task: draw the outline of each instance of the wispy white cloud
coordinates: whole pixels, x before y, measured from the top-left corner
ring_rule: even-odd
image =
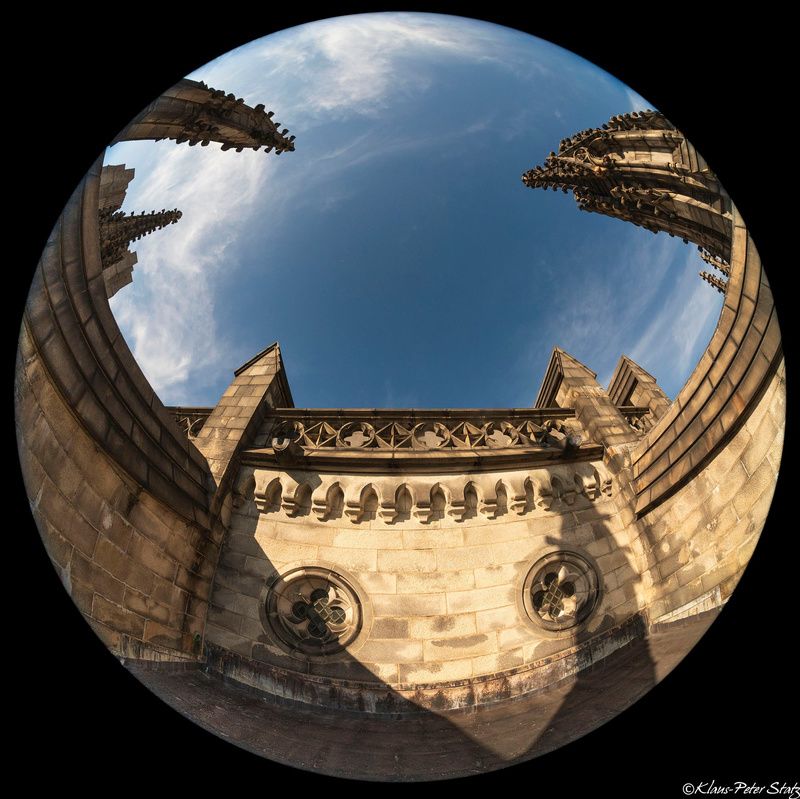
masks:
[[[125,210],[147,210],[177,207],[184,214],[177,224],[156,232],[132,245],[139,258],[134,273],[134,286],[126,287],[111,300],[112,308],[140,366],[157,392],[163,392],[175,403],[190,376],[214,366],[229,367],[231,343],[217,327],[215,311],[215,288],[224,270],[236,268],[236,240],[250,220],[255,200],[271,165],[263,153],[243,152],[233,158],[216,148],[194,148],[146,143],[110,153],[111,163],[135,158],[135,147],[160,147],[162,151],[143,181],[136,177],[129,187]]]
[[[342,145],[328,150],[320,155],[316,158],[317,164],[327,161],[340,159],[355,152],[360,152],[367,141],[374,137],[371,131],[365,131]]]
[[[720,313],[722,302],[721,295],[701,281],[697,273],[702,263],[694,249],[687,252],[680,274],[676,276],[677,289],[669,294],[657,315],[652,318],[632,351],[627,354],[645,368],[657,375],[657,370],[662,363],[670,366],[670,374],[666,375],[675,386],[675,391],[685,382],[699,357],[701,351],[707,344],[713,331],[713,325]]]
[[[550,324],[546,334],[553,337],[553,343],[566,348],[572,347],[577,358],[579,352],[601,359],[607,353],[624,346],[624,339],[639,326],[643,312],[654,298],[667,274],[676,255],[684,246],[681,241],[664,236],[652,237],[634,229],[625,230],[627,241],[615,258],[611,275],[606,268],[581,270],[581,286],[575,286],[571,281],[557,280],[556,295],[552,300],[563,310]],[[576,247],[573,258],[584,263],[596,256]]]
[[[303,136],[298,135],[298,153],[281,156],[296,159],[286,180],[279,160],[260,152],[222,153],[214,143],[207,148],[178,146],[171,142],[124,143],[112,149],[106,162],[136,166],[137,176],[129,188],[125,209],[145,210],[178,207],[184,214],[179,223],[134,244],[139,257],[133,284],[112,298],[112,308],[135,356],[156,391],[172,402],[188,401],[187,392],[195,393],[200,375],[229,369],[234,345],[217,326],[217,294],[222,275],[237,269],[237,241],[259,207],[258,197],[267,193],[276,200],[270,207],[270,225],[277,229],[286,209],[313,206],[319,211],[328,210],[349,195],[345,183],[335,179],[345,170],[395,152],[423,147],[434,138],[376,127],[346,142],[326,141],[312,153],[303,153]],[[509,32],[499,27],[434,15],[374,14],[326,20],[275,34],[239,49],[198,70],[191,76],[244,97],[250,103],[264,102],[293,133],[309,135],[315,126],[359,115],[371,118],[401,97],[427,91],[433,79],[433,70],[442,67],[442,58],[500,63],[498,41],[508,39]],[[453,132],[452,136],[479,133],[489,122],[479,117],[471,129]],[[546,70],[527,50],[528,68]],[[506,47],[501,54],[507,66],[510,50]],[[336,189],[320,191],[322,184]]]
[[[258,66],[257,70],[230,69],[233,54],[213,62],[192,75],[208,81],[233,82],[240,92],[258,94],[271,85],[271,101],[285,109],[282,114],[297,124],[318,117],[329,119],[338,112],[373,116],[404,95],[425,91],[432,83],[429,57],[441,63],[442,58],[493,62],[512,69],[515,65],[508,30],[475,21],[437,15],[384,13],[350,16],[320,21],[265,38],[247,47],[247,54]],[[543,63],[532,57],[529,49],[518,60],[530,69],[547,70]],[[498,51],[499,40],[506,45]]]
[[[577,245],[569,256],[581,264],[579,285],[561,276],[550,276],[548,302],[551,308],[557,308],[548,324],[530,336],[531,344],[520,365],[521,372],[538,360],[555,345],[562,347],[598,373],[598,382],[607,386],[620,355],[627,354],[655,376],[668,393],[675,393],[687,378],[710,338],[710,329],[721,308],[720,295],[703,284],[697,275],[701,263],[695,249],[686,246],[681,240],[661,234],[655,236],[631,227],[620,243],[619,256],[599,255],[598,269],[584,269],[593,255]],[[665,299],[658,307],[659,297]]]
[[[642,97],[636,92],[628,87],[625,88],[625,93],[629,103],[629,111],[641,111],[654,109],[654,106]]]

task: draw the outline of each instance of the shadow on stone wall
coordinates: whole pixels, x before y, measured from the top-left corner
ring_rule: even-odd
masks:
[[[238,626],[238,637],[231,628],[224,634],[213,631],[207,650],[208,660],[203,670],[173,672],[129,662],[129,669],[156,694],[196,723],[252,752],[281,763],[335,776],[384,780],[428,780],[477,774],[521,762],[557,748],[603,724],[648,691],[656,682],[656,668],[645,639],[646,627],[640,616],[623,628],[628,644],[604,634],[619,622],[603,609],[601,597],[602,618],[590,620],[591,629],[579,627],[570,642],[583,647],[577,655],[576,672],[545,689],[511,699],[455,710],[427,709],[401,695],[347,652],[335,656],[335,661],[308,666],[275,648],[260,621],[214,606],[208,621]],[[248,556],[244,555],[238,569],[226,540],[212,598],[245,611],[259,603],[266,577],[276,571],[254,539],[258,517],[248,516],[248,533],[261,561],[257,575],[246,571]],[[617,579],[634,593],[640,577],[628,552],[614,543],[614,551],[624,553],[624,562],[614,570]],[[571,545],[566,530],[547,538],[549,548],[582,551]],[[615,542],[607,524],[602,519],[594,523],[595,537]],[[564,648],[564,638],[557,639],[543,658]],[[258,633],[248,645],[243,632]],[[234,535],[246,535],[240,525]],[[237,588],[240,598],[230,596]]]
[[[634,616],[628,633],[632,640],[614,653],[606,653],[606,642],[597,635],[620,623],[606,603],[609,576],[597,567],[602,592],[596,612],[601,618],[578,626],[572,637],[572,645],[580,647],[575,676],[552,689],[553,694],[561,693],[563,698],[545,729],[525,755],[531,757],[556,748],[600,726],[649,691],[657,682],[654,662],[644,640],[647,634],[647,623],[641,614]],[[595,539],[611,542],[612,550],[602,558],[613,562],[615,553],[623,556],[623,562],[611,572],[616,587],[623,587],[628,600],[635,597],[641,585],[641,577],[629,548],[618,543],[605,520],[600,516],[592,523]],[[549,546],[586,553],[570,544],[568,532],[562,531],[560,536],[548,536],[547,542]],[[619,646],[618,641],[611,640],[612,646]]]

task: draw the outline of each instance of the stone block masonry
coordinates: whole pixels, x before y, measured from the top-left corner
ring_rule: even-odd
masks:
[[[109,311],[108,296],[130,281],[134,259],[123,253],[126,236],[103,230],[99,214],[118,211],[133,171],[95,164],[66,206],[36,269],[19,341],[15,394],[19,451],[31,507],[47,551],[74,602],[113,652],[124,659],[204,665],[207,684],[223,675],[293,707],[358,720],[414,714],[419,718],[476,718],[488,708],[513,725],[515,709],[541,696],[582,704],[592,675],[601,674],[637,651],[637,685],[620,688],[616,713],[659,677],[655,643],[662,635],[688,648],[731,594],[758,540],[775,487],[785,424],[785,372],[772,295],[757,252],[734,205],[690,144],[657,112],[613,117],[609,124],[563,141],[558,154],[525,176],[527,185],[571,187],[581,207],[683,237],[700,245],[726,299],[714,337],[687,384],[672,404],[649,373],[623,355],[606,390],[590,369],[560,347],[554,350],[534,409],[295,409],[278,344],[273,344],[240,367],[215,408],[164,408],[136,364]],[[183,81],[142,112],[120,138],[170,138],[183,142],[292,152],[293,142],[265,112],[195,82]],[[116,222],[139,233],[168,217]],[[525,757],[532,756],[536,734],[528,723]],[[567,692],[580,681],[577,700]]]
[[[209,597],[218,544],[211,532],[182,516],[120,469],[81,425],[56,390],[25,329],[21,334],[16,391],[19,451],[32,511],[47,549],[70,596],[108,646],[117,654],[149,659],[177,659],[198,657],[205,621],[204,604]]]
[[[71,597],[112,651],[121,656],[160,660],[191,659],[201,656],[207,601],[223,535],[222,500],[215,492],[215,472],[155,394],[132,355],[111,313],[107,298],[129,282],[136,255],[126,250],[129,240],[177,218],[177,212],[131,217],[119,212],[134,172],[122,166],[103,167],[100,157],[75,190],[51,234],[34,275],[20,333],[15,389],[18,446],[26,488],[42,539]],[[263,106],[252,107],[194,81],[185,80],[153,104],[117,137],[117,141],[163,136],[187,140],[214,138],[224,149],[265,146],[278,152],[294,150],[293,138],[280,131]],[[206,127],[197,128],[200,110]]]

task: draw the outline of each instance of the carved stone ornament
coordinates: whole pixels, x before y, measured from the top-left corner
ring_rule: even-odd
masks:
[[[578,503],[594,502],[613,495],[612,479],[601,462],[564,465],[559,468],[535,469],[497,480],[495,476],[485,479],[478,474],[467,480],[460,476],[446,481],[446,487],[424,476],[409,480],[387,477],[372,483],[356,475],[319,475],[317,481],[304,480],[302,472],[294,472],[294,479],[287,474],[272,470],[255,470],[255,486],[252,497],[256,508],[261,514],[278,513],[290,518],[313,516],[320,522],[348,519],[355,524],[376,520],[389,524],[416,521],[426,524],[452,517],[457,523],[472,519],[496,519],[508,514],[525,515],[538,510],[559,513]],[[290,446],[297,446],[287,438],[283,438]]]
[[[275,411],[275,422],[271,436],[271,445],[276,453],[283,453],[294,445],[309,450],[403,450],[420,451],[447,450],[564,449],[564,436],[571,438],[571,449],[577,449],[587,437],[576,418],[548,418],[536,409],[518,410],[514,413],[522,418],[506,418],[472,414],[471,418],[456,418],[426,419],[369,417],[349,419],[323,418],[320,411],[291,409],[293,414],[304,413],[305,419],[281,417],[281,411]],[[566,416],[574,416],[574,412],[555,409]]]
[[[576,553],[568,551],[557,551],[547,555],[536,562],[527,575],[523,590],[523,603],[528,616],[536,623],[547,630],[560,631],[574,627],[587,619],[595,608],[599,597],[599,582],[596,570],[588,561]]]
[[[358,636],[362,623],[361,604],[355,591],[345,578],[329,569],[312,567],[294,569],[279,577],[270,588],[267,594],[265,606],[267,622],[272,633],[290,650],[309,655],[329,655],[342,651]]]

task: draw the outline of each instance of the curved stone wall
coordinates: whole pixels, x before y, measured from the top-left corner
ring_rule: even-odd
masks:
[[[728,598],[751,555],[766,518],[780,462],[785,399],[782,367],[741,430],[694,480],[641,520],[634,518],[624,495],[619,494],[603,461],[570,463],[545,468],[464,475],[449,474],[370,476],[242,467],[239,484],[250,487],[232,516],[215,579],[207,631],[207,642],[218,649],[211,662],[225,674],[278,696],[335,707],[386,710],[397,707],[384,688],[421,708],[445,709],[502,699],[547,687],[644,634],[647,627],[719,609]],[[317,659],[285,652],[263,620],[264,589],[274,577],[301,566],[318,566],[353,575],[372,623],[346,655]],[[524,578],[541,556],[561,550],[585,556],[597,570],[601,590],[596,609],[586,623],[554,634],[532,621],[522,604]],[[382,519],[378,507],[405,488],[412,502],[406,518],[398,519],[394,508]],[[441,518],[430,520],[429,503],[419,512],[419,502],[440,487],[447,502]],[[377,502],[371,518],[344,514],[347,505],[358,509],[365,490],[374,490]],[[463,503],[451,503],[474,484],[478,499],[475,515],[464,517]],[[331,515],[330,494],[341,490],[341,501]],[[526,496],[526,500],[510,511],[506,498]]]
[[[97,160],[73,193],[56,224],[35,271],[21,326],[16,367],[15,400],[18,446],[27,494],[45,546],[73,600],[115,654],[138,658],[168,660],[200,657],[208,596],[224,530],[220,517],[224,498],[216,497],[218,474],[161,403],[133,357],[110,310],[101,254],[100,215],[102,158]],[[169,136],[196,120],[199,106],[210,124],[221,113],[226,124],[205,134],[230,146],[267,146],[293,150],[295,145],[279,133],[262,106],[254,109],[194,81],[183,80],[161,104],[155,102],[116,139],[145,136],[144,123]],[[105,171],[118,208],[131,174],[118,169]],[[229,451],[225,463],[236,453]]]
[[[206,606],[223,527],[212,524],[208,512],[208,467],[202,455],[186,438],[146,381],[118,329],[109,308],[100,255],[97,213],[100,167],[98,161],[76,191],[53,232],[35,275],[20,334],[15,389],[18,444],[27,493],[42,537],[70,595],[113,652],[135,657],[169,659],[200,655]]]
[[[562,678],[566,667],[560,661],[547,676],[530,672],[566,657],[582,640],[626,622],[644,603],[626,532],[620,523],[609,484],[604,492],[594,489],[595,475],[606,473],[602,462],[566,464],[531,471],[521,470],[469,475],[478,492],[479,504],[471,517],[448,502],[441,519],[429,520],[429,510],[396,523],[379,518],[322,520],[311,512],[311,502],[298,514],[294,503],[279,504],[269,490],[278,480],[289,497],[302,485],[316,485],[313,497],[327,497],[332,486],[341,487],[346,501],[372,486],[379,497],[395,496],[398,486],[408,486],[411,498],[428,496],[432,487],[441,487],[448,498],[463,496],[466,477],[445,474],[362,477],[351,474],[325,474],[245,468],[242,483],[252,474],[254,493],[234,511],[217,570],[208,618],[207,641],[250,659],[254,676],[247,678],[244,660],[237,661],[237,677],[278,693],[310,701],[304,674],[349,679],[362,685],[360,701],[369,704],[363,685],[371,682],[376,697],[384,696],[383,684],[424,707],[438,701],[440,708],[505,698]],[[284,651],[264,623],[262,609],[269,579],[301,566],[326,568],[352,575],[373,623],[346,655],[315,659]],[[559,632],[545,630],[527,615],[522,605],[523,583],[530,569],[544,555],[564,549],[589,559],[601,578],[597,607],[584,625]],[[507,495],[519,494],[526,483],[536,485],[529,507],[521,506],[515,512],[497,504],[496,486],[507,485]],[[506,675],[500,695],[476,684],[496,680],[498,674]],[[608,637],[607,650],[626,642],[627,631]],[[332,692],[318,700],[348,705],[348,697]],[[576,475],[592,479],[582,494],[574,490]],[[553,484],[571,487],[563,495]]]
[[[702,213],[693,213],[692,191],[674,208],[679,234],[708,229],[731,263],[725,303],[713,341],[679,396],[669,405],[651,375],[624,358],[607,392],[592,371],[560,349],[554,352],[537,405],[560,410],[589,435],[589,446],[570,443],[570,430],[558,431],[562,448],[521,454],[510,450],[494,468],[481,453],[435,452],[425,468],[411,468],[404,455],[352,457],[306,452],[297,440],[270,448],[265,423],[274,409],[292,404],[278,346],[268,348],[242,367],[195,439],[186,434],[152,391],[123,340],[108,306],[97,224],[100,162],[75,191],[52,235],[35,275],[20,335],[16,387],[18,443],[28,497],[45,545],[73,600],[114,653],[124,658],[202,663],[209,681],[221,674],[294,705],[369,713],[415,714],[503,707],[505,700],[551,695],[585,676],[590,665],[636,650],[649,685],[662,675],[637,645],[696,617],[702,627],[726,601],[746,565],[766,518],[777,475],[785,418],[785,379],[777,320],[761,261],[737,213],[711,175],[705,176]],[[313,637],[310,624],[353,625],[343,650],[310,641],[292,651],[292,629]],[[656,166],[649,172],[644,215],[676,199],[652,195],[685,174]],[[310,569],[316,581],[283,607],[269,597],[299,569]],[[706,169],[689,144],[670,128],[670,146],[658,148],[689,170]],[[637,170],[661,135],[620,136],[617,157],[632,147]],[[183,138],[183,118],[170,116],[196,102],[166,102],[165,134]],[[197,687],[178,675],[170,691],[175,705]],[[526,758],[547,750],[531,732],[529,748],[505,759]],[[281,606],[288,637],[275,636],[276,608]],[[410,754],[403,778],[423,773]],[[633,685],[613,713],[642,693]],[[337,576],[326,589],[325,569]],[[548,573],[551,555],[562,565]],[[575,624],[566,617],[574,599]],[[603,200],[606,213],[617,200]]]
[[[712,340],[691,376],[668,410],[631,455],[637,514],[642,515],[694,477],[719,451],[749,417],[782,361],[781,336],[772,294],[756,248],[734,206],[732,212],[734,223],[730,262],[730,276],[725,294],[725,302]]]
[[[757,403],[731,439],[689,483],[630,527],[638,531],[638,539],[644,558],[643,580],[648,584],[648,603],[651,622],[671,621],[724,603],[735,587],[749,561],[765,523],[775,489],[782,452],[786,411],[785,367],[782,361]]]

